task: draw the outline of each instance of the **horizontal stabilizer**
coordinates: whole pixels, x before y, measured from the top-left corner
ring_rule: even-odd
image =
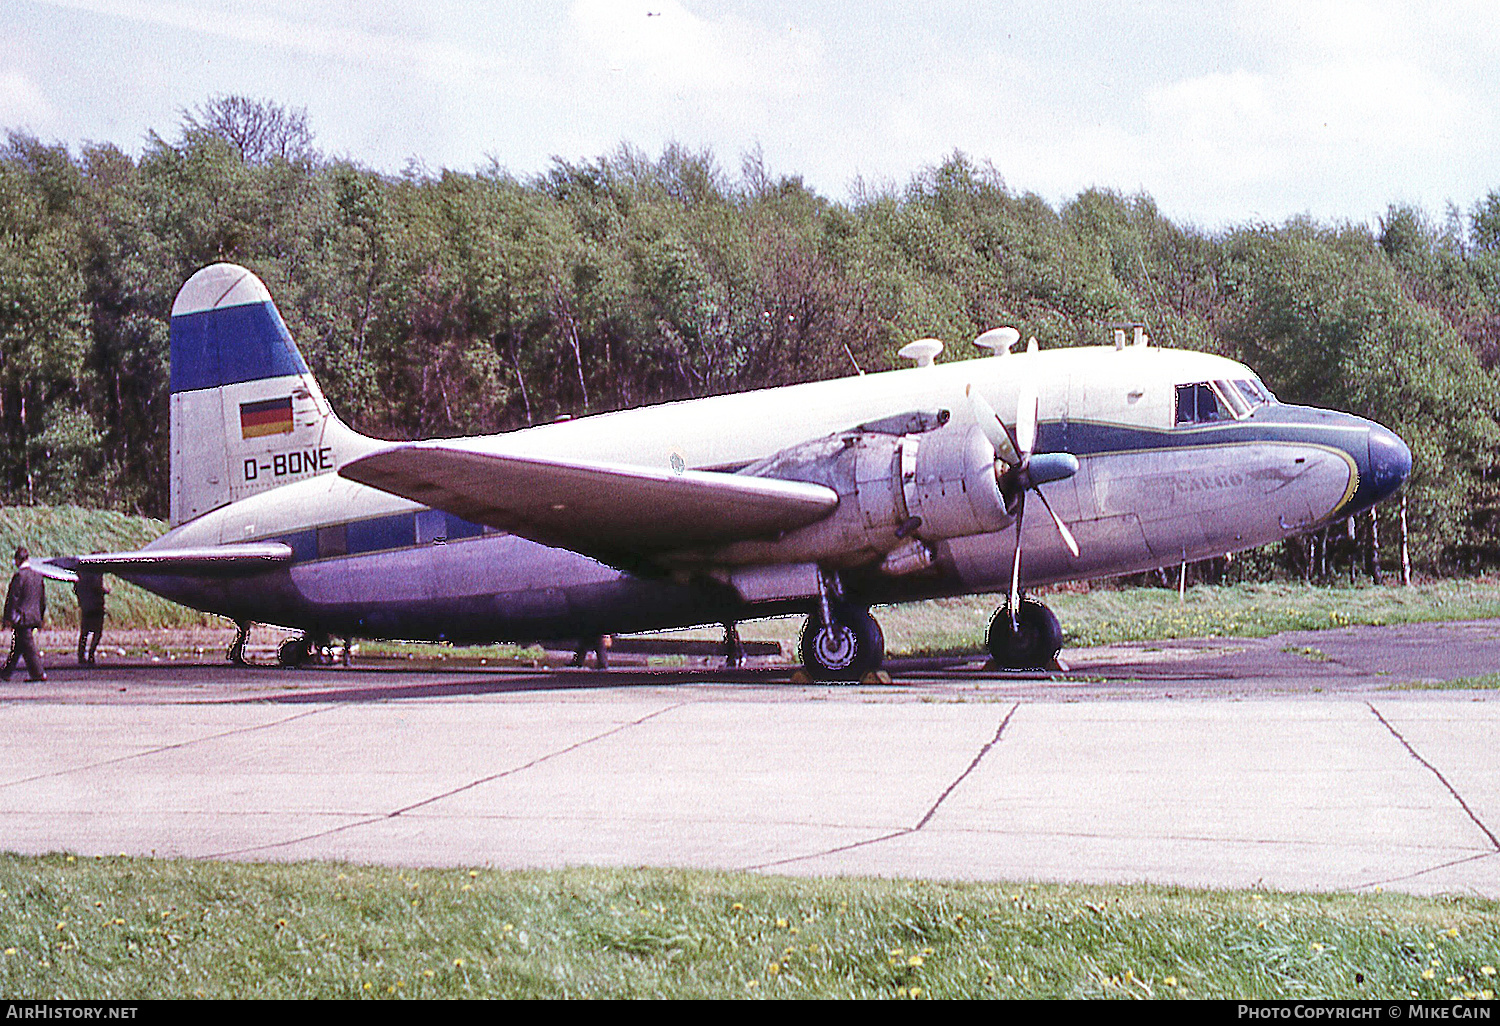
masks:
[[[342,476],[461,517],[549,545],[572,549],[620,566],[627,558],[755,538],[795,529],[824,517],[839,503],[837,493],[823,485],[714,472],[671,469],[483,452],[444,443],[417,442],[393,447],[354,460],[338,470]]]
[[[169,548],[147,549],[124,552],[55,557],[40,562],[65,571],[89,570],[112,573],[169,576],[181,575],[234,577],[252,575],[290,562],[293,554],[291,547],[280,542],[263,542],[173,549]],[[52,576],[39,566],[38,570],[48,576]]]

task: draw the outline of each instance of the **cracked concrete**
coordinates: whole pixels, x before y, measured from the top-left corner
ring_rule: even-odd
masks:
[[[1056,682],[935,669],[890,688],[779,685],[769,673],[564,674],[504,671],[233,671],[218,667],[127,667],[48,682],[50,690],[0,692],[0,846],[10,850],[282,860],[328,858],[394,864],[548,867],[583,864],[681,866],[809,875],[852,874],[949,879],[1102,881],[1317,890],[1373,889],[1500,896],[1500,692],[1381,690],[1380,649],[1368,635],[1323,633],[1303,643],[1336,657],[1322,662],[1286,652],[1287,639],[1173,645],[1210,654],[1157,661],[1159,677],[1137,683],[1145,659],[1127,645],[1094,662],[1093,678]],[[1489,673],[1488,636],[1458,624],[1392,634],[1396,668]],[[1236,677],[1227,670],[1269,649],[1292,668]]]

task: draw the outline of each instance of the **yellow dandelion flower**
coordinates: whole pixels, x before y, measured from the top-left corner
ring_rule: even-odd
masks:
[[[76,863],[76,857],[72,855],[68,855],[66,858],[66,863]]]
[[[777,928],[787,928],[789,924],[787,920],[783,918],[776,918],[775,924]]]
[[[1479,996],[1484,1000],[1488,1001],[1494,999],[1495,993],[1492,989],[1485,989],[1481,991]]]
[[[752,979],[747,982],[747,989],[753,989],[758,987],[758,981]]]
[[[904,955],[904,950],[901,948],[897,948],[888,952],[889,956],[894,957],[900,957]]]
[[[1312,942],[1309,946],[1313,952],[1320,952],[1324,950],[1324,945],[1318,942]]]
[[[1458,928],[1454,927],[1446,931],[1446,935],[1453,938],[1457,938],[1459,936],[1459,932]]]
[[[464,884],[461,889],[461,890],[465,892],[469,892],[473,890],[472,884]]]
[[[435,975],[435,970],[428,969],[423,971],[423,976],[427,978],[433,978]]]
[[[1435,970],[1429,968],[1424,970],[1421,975],[1424,980],[1431,980],[1435,979]]]
[[[912,987],[910,990],[910,997],[914,999],[920,997],[923,992],[921,987]]]
[[[736,902],[731,905],[731,910],[735,912],[739,912],[744,910],[744,906],[741,902]]]
[[[475,870],[470,870],[468,875],[472,879],[477,877],[479,873]]]
[[[17,954],[17,949],[13,947],[6,948],[4,953],[8,956]]]
[[[455,968],[462,968],[466,961],[462,958],[455,958],[454,963]]]
[[[921,967],[924,963],[924,958],[920,955],[913,955],[908,960],[908,965],[912,967]]]
[[[1484,976],[1495,976],[1496,972],[1495,968],[1486,964],[1479,969]]]
[[[767,972],[772,975],[776,975],[780,973],[781,969],[781,964],[777,962],[773,962],[767,965]]]
[[[363,985],[363,989],[367,991],[372,990],[372,984],[369,982],[365,982]]]
[[[1178,983],[1177,979],[1173,976],[1164,977],[1163,983],[1165,986],[1172,987],[1176,987]]]

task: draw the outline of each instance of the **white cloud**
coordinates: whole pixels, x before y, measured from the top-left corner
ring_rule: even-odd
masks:
[[[44,93],[31,77],[18,70],[0,71],[0,125],[8,127],[35,126],[50,119],[54,112]]]

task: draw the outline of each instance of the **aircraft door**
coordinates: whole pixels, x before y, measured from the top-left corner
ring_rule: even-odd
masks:
[[[1039,406],[1037,452],[1071,452],[1070,398],[1070,379],[1067,375],[1051,376],[1039,383],[1038,394]],[[1087,518],[1088,514],[1080,506],[1078,485],[1075,476],[1047,483],[1043,489],[1054,510],[1068,523]]]

